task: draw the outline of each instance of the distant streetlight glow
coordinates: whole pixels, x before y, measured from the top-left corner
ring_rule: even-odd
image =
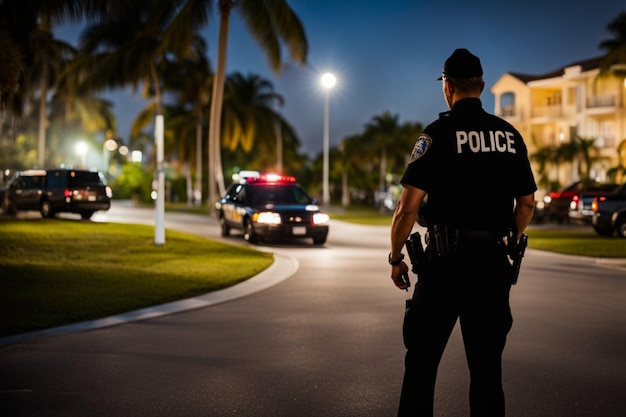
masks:
[[[117,149],[118,145],[116,141],[112,139],[108,139],[104,144],[105,148],[109,151],[113,151]]]
[[[81,141],[76,144],[76,152],[80,157],[81,168],[85,168],[86,166],[86,157],[88,150],[88,146],[86,142],[82,141]]]
[[[118,145],[116,141],[112,139],[109,139],[104,142],[103,147],[103,158],[104,164],[103,171],[105,175],[109,175],[110,156],[110,152],[111,152],[115,151],[118,147]]]
[[[133,150],[135,151],[132,151],[131,156],[132,162],[137,163],[141,163],[143,155],[142,156],[142,151],[137,150]]]
[[[334,74],[330,73],[324,73],[321,78],[321,84],[325,91],[324,114],[324,125],[323,148],[323,203],[326,207],[330,204],[329,181],[329,99],[330,91],[336,84],[336,78]]]

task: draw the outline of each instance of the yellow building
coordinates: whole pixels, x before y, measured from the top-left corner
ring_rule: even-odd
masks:
[[[624,65],[611,66],[612,70],[607,76],[599,76],[600,57],[574,63],[543,75],[530,75],[511,72],[506,73],[490,88],[495,97],[495,114],[507,120],[517,128],[525,139],[530,155],[547,146],[558,146],[577,137],[592,139],[597,150],[589,176],[603,182],[609,180],[607,174],[621,163],[626,166],[626,108],[625,104],[626,84]],[[583,161],[561,162],[552,161],[546,165],[544,179],[564,185],[572,181],[580,179]],[[622,174],[618,174],[612,181],[623,182]],[[533,165],[537,176],[538,169],[535,161]]]

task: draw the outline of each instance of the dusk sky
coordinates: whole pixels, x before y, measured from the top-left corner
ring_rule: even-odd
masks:
[[[575,62],[601,56],[606,52],[598,48],[601,41],[615,37],[607,31],[607,25],[626,9],[621,1],[609,0],[581,1],[529,0],[517,2],[502,0],[334,0],[288,0],[290,4],[303,23],[309,43],[309,55],[306,67],[288,62],[280,75],[270,71],[265,57],[246,30],[237,12],[232,13],[226,73],[257,74],[273,83],[275,91],[285,97],[285,105],[279,110],[297,131],[302,143],[301,151],[314,156],[322,151],[324,94],[320,82],[321,74],[329,70],[337,76],[337,84],[330,95],[330,145],[338,145],[345,137],[362,133],[366,124],[374,117],[386,111],[398,116],[400,122],[418,122],[426,125],[438,117],[438,113],[447,110],[441,91],[441,82],[437,81],[446,58],[457,48],[466,48],[481,58],[486,86],[482,103],[487,111],[494,112],[494,99],[489,89],[506,72],[541,75]],[[118,119],[121,137],[127,137],[130,123],[144,105],[138,94],[123,90],[105,95],[115,101],[114,111]],[[214,14],[205,30],[209,47],[209,57],[214,67],[216,62],[218,15]],[[57,31],[59,37],[72,41],[70,31],[66,29]]]

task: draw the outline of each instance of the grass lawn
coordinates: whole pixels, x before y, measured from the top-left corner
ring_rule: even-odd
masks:
[[[614,237],[603,237],[596,234],[593,230],[591,226],[572,229],[553,227],[555,228],[535,228],[531,226],[527,231],[529,237],[528,246],[530,248],[555,252],[563,254],[604,258],[626,258],[626,239]]]
[[[250,277],[270,266],[273,261],[272,254],[237,246],[220,243],[193,235],[167,230],[168,242],[162,246],[154,245],[153,227],[141,225],[81,222],[58,219],[2,219],[0,225],[0,337],[94,319],[203,294],[233,285]]]

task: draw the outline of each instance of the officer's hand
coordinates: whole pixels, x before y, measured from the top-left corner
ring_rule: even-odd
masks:
[[[391,267],[391,278],[394,283],[399,289],[403,290],[408,291],[408,287],[410,287],[410,281],[408,273],[409,269],[405,262],[401,262],[399,265]]]
[[[518,242],[518,238],[516,234],[513,230],[510,230],[508,235],[506,238],[506,246],[507,252],[510,257],[514,256],[514,255],[516,251]]]

